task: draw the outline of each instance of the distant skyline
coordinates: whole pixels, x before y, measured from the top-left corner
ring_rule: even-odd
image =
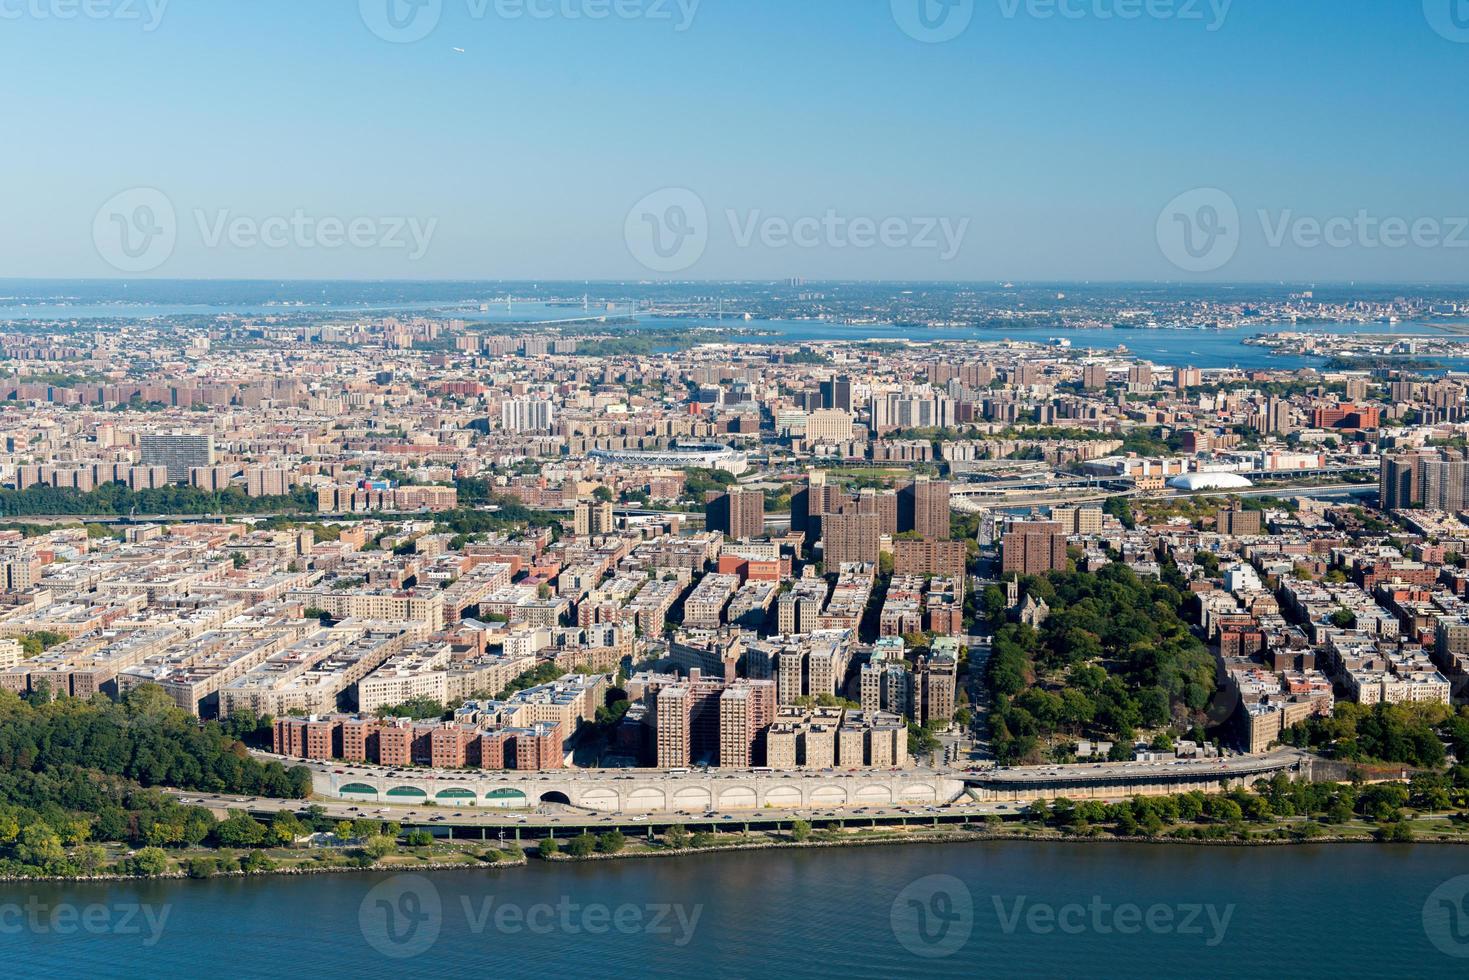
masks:
[[[416,0],[300,4],[297,0],[97,3],[94,14],[62,19],[62,0],[33,0],[1,10],[0,50],[15,92],[5,111],[11,152],[0,160],[0,277],[310,280],[634,281],[1149,282],[1428,284],[1469,282],[1469,135],[1462,83],[1469,74],[1469,24],[1454,18],[1456,0],[1151,0]]]

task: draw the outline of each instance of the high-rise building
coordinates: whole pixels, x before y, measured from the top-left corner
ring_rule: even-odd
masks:
[[[721,532],[733,540],[742,540],[763,536],[765,527],[764,494],[758,490],[732,489],[722,494],[711,494],[706,503],[706,526],[708,530]]]
[[[251,467],[246,470],[246,492],[249,497],[282,496],[289,494],[293,481],[293,474],[289,469],[270,467]]]
[[[1067,568],[1067,536],[1059,522],[1020,521],[1012,524],[1002,540],[1002,572],[1029,575],[1039,575]]]
[[[1424,456],[1419,453],[1393,456],[1383,455],[1380,466],[1380,507],[1385,510],[1412,509],[1422,502],[1421,467]]]
[[[548,431],[552,429],[554,422],[554,407],[551,401],[544,399],[517,399],[507,401],[502,404],[502,426],[506,431],[517,432]]]
[[[215,460],[214,439],[213,435],[148,433],[140,437],[141,464],[145,467],[165,467],[169,483],[183,483],[188,481],[191,469],[197,467],[213,467]]]
[[[659,687],[654,699],[657,758],[658,768],[683,768],[701,760],[719,766],[745,768],[757,764],[764,752],[763,739],[776,714],[776,685],[774,681],[737,679],[729,682],[705,678],[699,670],[691,670],[688,679]]]
[[[946,725],[953,717],[956,691],[957,661],[951,657],[935,655],[920,659],[914,671],[914,706],[918,723],[925,725],[932,723]]]
[[[616,529],[614,507],[611,501],[578,501],[573,507],[573,518],[574,532],[576,536],[597,536],[610,534]]]
[[[1469,508],[1469,500],[1466,496],[1466,488],[1469,484],[1466,480],[1466,471],[1469,465],[1460,453],[1449,451],[1437,458],[1427,457],[1421,459],[1422,475],[1421,483],[1422,505],[1425,509],[1455,512]]]
[[[893,541],[894,575],[929,575],[949,577],[960,577],[964,575],[968,556],[965,542],[950,540],[937,541],[926,539],[921,540],[900,539]]]
[[[1234,536],[1259,536],[1262,531],[1262,516],[1260,511],[1246,511],[1239,506],[1220,509],[1217,518],[1217,529],[1220,534]]]
[[[852,409],[852,386],[850,377],[840,376],[820,382],[820,388],[822,408],[827,409],[835,409],[850,413]]]
[[[743,680],[726,687],[719,699],[719,724],[718,765],[722,767],[748,768],[764,763],[764,735],[774,720],[776,709],[776,683],[769,680]]]
[[[852,513],[828,514],[821,519],[824,562],[826,567],[834,570],[847,563],[875,563],[879,560],[881,548],[881,516],[874,511],[865,513]]]
[[[898,532],[916,531],[926,539],[935,540],[948,540],[951,536],[950,484],[945,481],[933,481],[921,475],[898,492]]]
[[[821,409],[810,413],[805,422],[805,437],[808,444],[826,444],[850,442],[853,438],[854,425],[852,415],[847,411],[836,409]]]
[[[1060,524],[1063,531],[1069,535],[1098,535],[1102,533],[1103,525],[1103,509],[1096,507],[1052,507],[1050,513],[1051,520]]]

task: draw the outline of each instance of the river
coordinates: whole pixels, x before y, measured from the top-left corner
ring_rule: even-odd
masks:
[[[393,875],[380,873],[166,882],[0,885],[0,941],[9,974],[18,977],[316,976],[691,977],[892,977],[1375,976],[1464,977],[1469,961],[1469,849],[1450,845],[1245,847],[991,842],[709,854],[680,858],[549,865],[534,861],[525,869]]]

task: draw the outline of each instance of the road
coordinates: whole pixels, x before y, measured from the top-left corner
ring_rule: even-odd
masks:
[[[975,802],[966,798],[950,805],[749,811],[691,813],[611,814],[587,812],[565,807],[539,807],[532,811],[460,809],[411,805],[354,804],[344,801],[316,800],[286,800],[169,790],[182,804],[202,806],[218,812],[242,810],[265,819],[280,811],[300,812],[309,806],[320,806],[330,818],[338,820],[372,819],[397,822],[406,829],[426,829],[443,833],[451,830],[506,831],[538,838],[546,831],[575,832],[621,830],[625,833],[645,834],[648,829],[682,825],[691,830],[776,829],[802,819],[817,825],[832,822],[848,826],[963,824],[992,815],[1015,816],[1024,812],[1028,804],[1012,802]]]

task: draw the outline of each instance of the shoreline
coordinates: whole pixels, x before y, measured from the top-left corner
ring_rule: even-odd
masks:
[[[840,840],[785,840],[751,841],[698,848],[633,850],[612,854],[568,855],[563,853],[545,857],[536,856],[534,845],[522,847],[522,860],[481,863],[439,861],[420,865],[373,865],[357,867],[299,867],[250,872],[235,870],[195,877],[182,870],[153,876],[110,874],[82,876],[0,876],[0,884],[27,882],[55,884],[66,883],[204,881],[216,878],[259,878],[373,873],[396,874],[529,869],[537,861],[551,866],[632,860],[665,859],[734,852],[855,848],[885,846],[986,843],[1078,844],[1141,844],[1158,846],[1258,848],[1324,845],[1469,846],[1469,838],[1447,839],[1420,839],[1402,842],[1378,840],[1368,836],[1329,835],[1307,839],[1182,839],[1167,837],[1125,837],[1108,834],[1039,836],[1022,833],[948,831],[939,833],[881,836]]]

